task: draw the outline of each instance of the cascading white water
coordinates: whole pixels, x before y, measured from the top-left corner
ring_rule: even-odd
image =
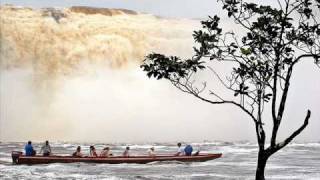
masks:
[[[211,106],[195,99],[176,90],[167,81],[149,80],[139,67],[145,55],[151,52],[156,52],[187,57],[191,57],[193,44],[192,31],[199,28],[199,22],[185,19],[166,19],[147,14],[142,14],[127,10],[81,7],[58,9],[51,8],[41,9],[35,9],[6,5],[0,7],[0,141],[42,140],[91,141],[170,141],[216,139],[228,140],[255,139],[253,125],[246,115],[231,106]],[[306,107],[314,111],[312,118],[319,119],[319,82],[314,89],[313,83],[299,85],[305,78],[318,76],[316,69],[305,72],[302,65],[292,85],[292,92],[288,106],[288,120],[293,120],[284,131],[285,136],[298,126],[303,118]],[[317,122],[310,120],[313,124],[307,132],[306,139],[314,139],[318,133]],[[301,97],[303,93],[312,95],[312,100]],[[222,22],[227,28],[231,29],[230,22]],[[266,127],[272,124],[267,122]]]
[[[174,114],[184,110],[175,109],[180,105],[181,96],[176,98],[170,98],[176,91],[166,83],[149,80],[138,67],[147,53],[154,52],[159,52],[184,56],[189,56],[192,52],[192,32],[198,22],[189,20],[165,19],[146,14],[135,13],[125,10],[100,9],[87,7],[63,9],[34,9],[9,6],[3,6],[0,11],[1,17],[1,128],[0,136],[2,140],[50,139],[65,140],[107,140],[111,141],[140,140],[145,140],[152,134],[160,139],[167,140],[169,135],[162,135],[161,128],[165,128],[168,133],[176,131],[172,126],[182,123],[185,118],[182,114],[181,121],[172,121]],[[158,126],[151,126],[155,121]]]
[[[191,33],[194,28],[195,22],[186,20],[172,20],[158,18],[154,16],[146,14],[126,14],[125,10],[99,9],[84,7],[80,9],[75,8],[63,9],[37,9],[21,8],[9,6],[3,6],[1,9],[1,57],[2,61],[1,65],[7,67],[18,67],[31,65],[35,71],[52,75],[62,73],[68,73],[74,69],[83,62],[93,64],[112,67],[120,67],[125,66],[129,63],[139,63],[147,52],[154,51],[159,51],[178,54],[184,53],[190,54],[192,40]],[[102,12],[108,12],[109,15],[103,15]]]

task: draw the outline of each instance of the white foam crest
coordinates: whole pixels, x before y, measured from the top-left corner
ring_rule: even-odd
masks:
[[[287,146],[292,147],[320,147],[320,143],[315,142],[311,142],[309,143],[291,143]]]
[[[244,148],[233,146],[221,146],[223,147],[219,147],[216,149],[224,153],[250,153],[257,152],[258,150],[258,148]]]
[[[307,174],[301,174],[287,175],[283,175],[280,174],[276,175],[270,175],[269,174],[268,179],[296,179],[311,180],[318,180],[319,178],[319,176],[311,176]]]
[[[12,162],[12,160],[11,156],[7,158],[4,157],[0,157],[0,165],[1,163],[2,162]]]

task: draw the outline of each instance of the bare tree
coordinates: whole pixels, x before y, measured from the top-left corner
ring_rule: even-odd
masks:
[[[148,76],[168,80],[176,87],[183,92],[190,94],[199,99],[212,104],[230,104],[239,108],[251,118],[255,125],[256,136],[259,148],[256,175],[256,179],[264,179],[264,172],[267,161],[270,156],[284,147],[303,131],[308,123],[312,111],[307,110],[303,124],[284,140],[279,142],[277,138],[279,127],[282,121],[293,71],[295,66],[304,60],[313,60],[317,67],[320,63],[320,0],[278,0],[278,8],[244,2],[240,0],[217,0],[221,2],[229,17],[233,19],[235,24],[243,29],[246,33],[240,38],[231,31],[225,31],[219,26],[220,18],[216,15],[202,22],[203,29],[193,32],[194,41],[200,45],[194,48],[195,54],[192,58],[184,60],[175,56],[170,56],[154,53],[148,55],[141,66]],[[226,99],[206,86],[206,82],[200,87],[196,85],[196,79],[193,75],[202,70],[209,70],[215,75],[226,89],[234,93],[234,98]],[[233,63],[233,68],[228,78],[222,78],[208,62],[215,61],[222,63]],[[273,125],[270,140],[270,145],[266,146],[266,135],[264,127],[265,118],[264,108],[270,105]]]

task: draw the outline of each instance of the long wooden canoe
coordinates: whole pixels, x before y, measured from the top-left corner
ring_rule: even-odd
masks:
[[[26,156],[19,152],[12,152],[13,163],[18,164],[37,164],[60,163],[72,163],[76,162],[97,163],[117,164],[124,163],[135,163],[142,164],[159,161],[169,161],[192,162],[200,162],[212,160],[221,157],[222,155],[221,153],[217,154],[201,154],[194,156],[180,156],[164,155],[151,157],[149,156],[137,156],[123,157],[119,156],[107,157],[84,157],[62,156]]]

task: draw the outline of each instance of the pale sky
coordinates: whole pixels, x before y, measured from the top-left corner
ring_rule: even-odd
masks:
[[[58,7],[83,6],[103,7],[110,8],[122,8],[134,10],[136,11],[150,13],[156,15],[168,17],[191,18],[202,18],[212,14],[221,12],[221,4],[214,0],[63,0],[48,1],[46,0],[1,0],[0,4],[11,4],[23,6],[38,7]],[[277,2],[273,0],[265,0],[267,1],[259,0],[255,0],[256,3],[274,4]]]

